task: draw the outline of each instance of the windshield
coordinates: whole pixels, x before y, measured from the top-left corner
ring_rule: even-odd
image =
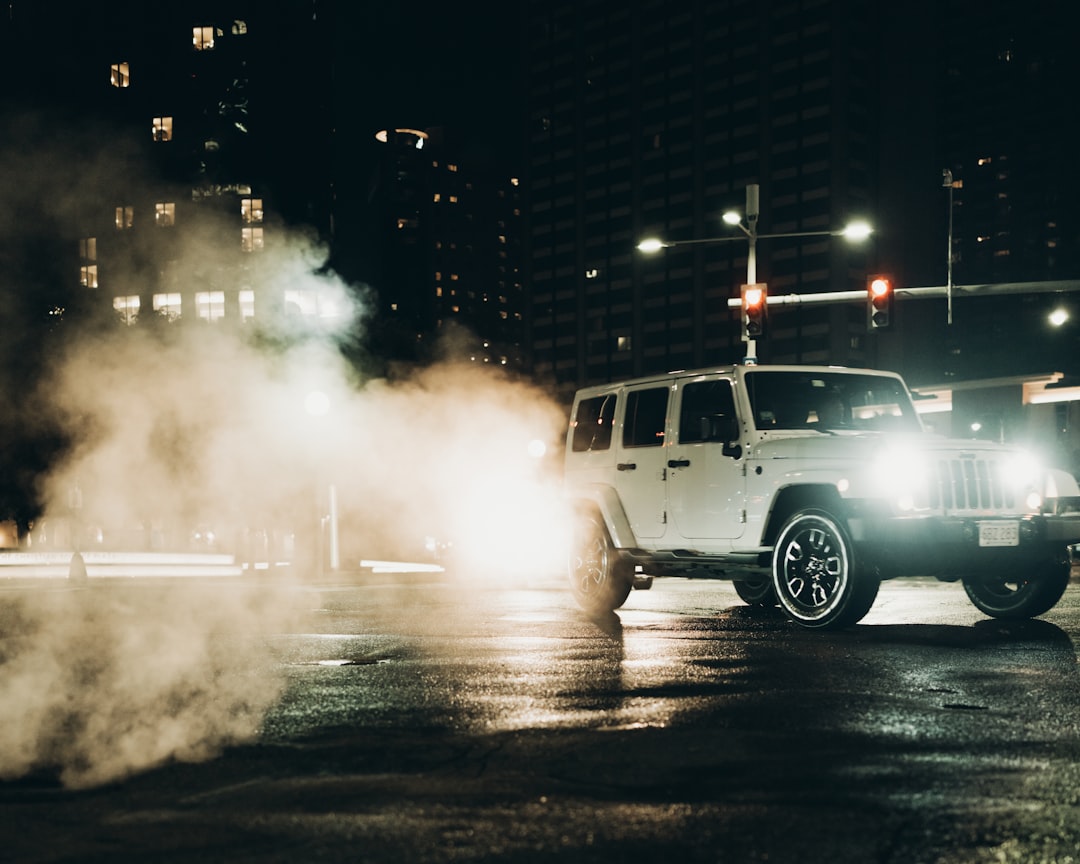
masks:
[[[879,375],[802,371],[756,370],[745,374],[745,380],[757,428],[764,431],[798,429],[807,429],[832,432],[845,430],[917,433],[922,429],[906,389],[898,379]]]

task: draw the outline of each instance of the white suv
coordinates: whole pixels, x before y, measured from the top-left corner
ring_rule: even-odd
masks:
[[[856,623],[870,610],[882,579],[929,574],[946,581],[961,580],[972,603],[989,616],[1022,619],[1046,613],[1061,598],[1070,578],[1068,546],[1080,542],[1080,488],[1068,472],[1043,469],[1022,449],[992,443],[947,439],[925,432],[905,383],[894,373],[866,369],[750,365],[674,373],[586,388],[576,393],[566,442],[565,487],[577,510],[577,531],[569,561],[572,589],[581,606],[596,613],[620,608],[633,586],[651,585],[651,575],[732,579],[740,598],[753,605],[780,605],[791,620],[807,628],[838,628]]]

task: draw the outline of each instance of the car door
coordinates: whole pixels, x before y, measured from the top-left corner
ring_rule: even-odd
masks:
[[[742,449],[738,442],[740,427],[736,413],[731,380],[717,376],[700,376],[680,381],[675,387],[674,400],[677,412],[667,450],[667,492],[669,511],[679,537],[695,541],[733,539],[742,536],[745,529],[745,481]]]
[[[666,531],[665,500],[666,452],[665,441],[670,385],[663,383],[630,387],[625,394],[621,433],[618,438],[616,461],[615,485],[632,530],[637,538],[659,538]]]

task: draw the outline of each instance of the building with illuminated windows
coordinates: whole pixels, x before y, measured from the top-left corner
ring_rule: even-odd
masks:
[[[167,321],[244,323],[276,316],[302,320],[334,314],[337,307],[319,279],[303,280],[283,257],[306,245],[311,259],[354,289],[374,351],[394,360],[422,360],[448,353],[521,370],[526,362],[520,237],[521,185],[504,164],[493,168],[439,128],[378,130],[370,117],[410,115],[415,96],[389,108],[390,87],[367,88],[368,78],[385,72],[370,16],[338,0],[292,0],[271,4],[216,0],[195,4],[84,4],[86,8],[64,11],[63,28],[55,26],[60,3],[15,0],[0,23],[6,85],[0,93],[2,117],[30,117],[48,131],[49,145],[29,166],[36,172],[52,158],[71,174],[41,187],[68,186],[67,196],[40,196],[34,205],[50,215],[57,259],[73,281],[68,296],[57,290],[57,314],[89,305],[125,324]],[[414,111],[418,118],[437,113],[425,104]],[[373,50],[356,52],[356,38]]]
[[[274,278],[272,255],[291,225],[301,222],[325,242],[331,232],[330,123],[324,102],[295,74],[299,68],[316,80],[328,77],[329,60],[319,55],[324,26],[304,2],[275,4],[272,11],[245,3],[64,5],[62,27],[54,3],[16,2],[7,5],[1,26],[7,64],[34,70],[33,76],[6,76],[4,107],[10,123],[37,124],[44,132],[28,186],[53,190],[36,204],[53,219],[72,274],[83,293],[74,304],[108,309],[122,323],[168,320],[244,323],[271,313],[318,314],[319,299],[303,286],[289,286]],[[36,175],[55,172],[51,183]]]

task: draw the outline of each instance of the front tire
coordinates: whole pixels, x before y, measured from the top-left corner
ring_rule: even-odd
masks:
[[[602,519],[595,513],[582,518],[575,529],[575,534],[568,561],[568,567],[571,589],[576,600],[581,607],[592,614],[607,614],[621,607],[627,598],[633,584],[633,565],[619,556],[611,541]]]
[[[965,577],[963,581],[964,589],[974,606],[991,617],[1010,620],[1016,620],[1036,617],[1050,610],[1061,598],[1070,580],[1070,565],[1067,560],[1051,562],[1042,566],[1032,579],[1005,576],[991,577]]]
[[[803,627],[814,629],[838,629],[855,624],[867,614],[877,596],[880,580],[859,568],[852,542],[841,522],[824,510],[808,509],[793,513],[781,529],[774,548],[772,567],[773,586],[780,605],[791,620]]]

